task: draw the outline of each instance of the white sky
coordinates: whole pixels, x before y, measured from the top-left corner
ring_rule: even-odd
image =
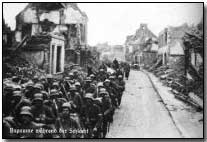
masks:
[[[200,3],[79,3],[78,5],[81,10],[85,11],[88,16],[89,20],[88,25],[88,41],[89,45],[94,45],[98,43],[108,42],[110,44],[123,44],[125,41],[127,35],[134,34],[139,27],[140,23],[147,23],[150,30],[156,35],[167,26],[178,26],[184,23],[193,24],[197,24],[201,20],[203,12],[203,5]],[[15,16],[28,4],[24,3],[10,3],[4,4],[3,12],[6,23],[14,29],[15,27]]]

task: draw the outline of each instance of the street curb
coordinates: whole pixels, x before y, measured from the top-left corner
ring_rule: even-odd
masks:
[[[179,133],[184,139],[185,137],[185,136],[183,132],[182,131],[182,126],[180,126],[176,119],[175,119],[170,111],[164,103],[164,101],[159,92],[156,86],[149,75],[148,72],[147,72],[143,70],[140,70],[145,74],[146,74],[149,79],[151,83],[153,88],[158,96],[161,100],[164,106],[168,113],[168,114],[172,120],[172,121]]]

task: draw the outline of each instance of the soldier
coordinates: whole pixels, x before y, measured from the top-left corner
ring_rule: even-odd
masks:
[[[21,100],[16,106],[14,109],[14,115],[17,119],[19,116],[18,115],[20,114],[21,108],[25,106],[29,106],[30,107],[32,103],[29,99],[25,98],[21,99]]]
[[[69,76],[68,74],[70,84],[74,84],[74,75],[71,71],[69,74]]]
[[[100,94],[100,89],[103,88],[104,88],[103,82],[99,82],[97,85],[97,92],[96,90],[97,97],[100,97],[99,94],[100,96],[99,92]]]
[[[124,76],[120,75],[118,77],[117,83],[119,96],[118,94],[118,105],[120,106],[123,93],[125,89],[125,80],[124,82],[123,77]]]
[[[54,113],[56,117],[57,117],[62,105],[62,101],[59,100],[61,97],[60,91],[55,89],[52,89],[49,94],[51,94],[49,96],[49,100],[45,100],[44,103],[44,104],[50,107]]]
[[[38,93],[42,93],[41,92],[43,89],[44,88],[42,84],[40,83],[36,83],[33,88],[32,95],[33,98],[34,96],[34,94]]]
[[[78,135],[74,133],[70,133],[71,130],[74,130],[81,129],[80,123],[75,119],[72,118],[75,118],[71,116],[72,108],[71,103],[67,102],[63,104],[62,107],[62,111],[60,115],[60,121],[61,123],[59,124],[63,125],[58,127],[63,130],[62,132],[63,134],[63,138],[77,138],[78,136]],[[63,131],[67,131],[68,132],[65,132]]]
[[[47,106],[43,104],[43,95],[40,93],[38,93],[34,95],[34,98],[32,102],[31,111],[34,117],[34,121],[37,123],[50,124],[54,124],[55,120],[55,118],[54,114],[51,109]]]
[[[27,98],[31,100],[32,100],[33,96],[33,90],[34,92],[33,88],[34,84],[33,82],[28,82],[26,86],[25,87],[24,93],[26,98]]]
[[[95,95],[97,95],[96,92],[96,85],[92,83],[91,82],[89,89],[88,87],[85,91],[85,93],[90,93],[94,94],[94,98],[98,97]]]
[[[23,107],[21,110],[20,115],[19,113],[20,118],[19,121],[16,121],[16,128],[18,129],[27,130],[25,129],[30,130],[34,130],[29,132],[23,133],[18,134],[18,138],[35,138],[38,136],[35,134],[35,130],[41,126],[39,125],[37,125],[33,120],[33,114],[31,112],[31,108],[29,107]]]
[[[127,81],[129,76],[130,70],[130,66],[127,62],[124,67],[125,77]]]
[[[97,83],[96,78],[94,74],[91,74],[90,76],[92,83],[96,85]]]
[[[62,84],[67,92],[69,91],[71,85],[72,85],[70,81],[70,77],[66,76],[66,78],[65,76],[62,82],[64,82]]]
[[[71,96],[69,97],[71,102],[72,102],[73,105],[71,106],[74,108],[75,112],[77,112],[79,115],[81,113],[82,105],[82,100],[80,95],[77,90],[75,86],[71,86],[69,94]]]
[[[123,77],[123,73],[121,69],[122,68],[118,68],[116,72],[116,77],[117,79],[119,75],[122,75]]]
[[[93,70],[92,66],[88,65],[87,68],[87,76],[91,76],[89,75],[93,74]]]
[[[10,113],[11,113],[13,108],[11,106],[11,102],[13,95],[14,88],[11,86],[5,86],[3,92],[3,99],[2,104],[3,102],[3,115],[6,116],[10,115]]]
[[[103,69],[105,72],[107,69],[106,65],[102,62],[102,63],[99,68],[100,69],[98,70]]]
[[[73,78],[76,83],[77,81],[81,83],[83,82],[83,80],[80,75],[79,76],[78,70],[74,70],[73,73]]]
[[[93,99],[93,94],[91,93],[87,93],[85,96],[85,105],[82,116],[84,121],[84,124],[85,128],[89,130],[89,135],[88,133],[87,138],[98,138],[99,136],[102,120],[102,115],[100,106],[99,106],[93,102],[94,98]]]
[[[118,107],[118,103],[117,100],[118,102],[117,98],[118,94],[117,96],[117,92],[114,86],[109,79],[106,79],[104,82],[104,86],[109,94],[110,97],[113,105],[113,107]]]
[[[15,113],[15,109],[14,109],[20,102],[23,96],[22,92],[20,91],[14,91],[13,94],[10,106],[12,109],[10,116],[11,115],[13,115],[14,117]]]
[[[75,85],[77,91],[80,95],[83,100],[84,95],[83,90],[81,86],[80,82],[76,82]]]
[[[39,81],[39,77],[38,76],[34,76],[33,78],[33,82],[36,83],[40,82]]]
[[[100,69],[98,73],[96,79],[97,77],[97,81],[103,82],[106,78],[107,80],[107,74],[105,73],[104,69]]]
[[[103,120],[103,138],[105,138],[107,131],[109,128],[109,126],[113,119],[113,108],[111,100],[109,95],[105,88],[101,88],[99,94],[99,95],[102,99],[102,104]]]
[[[49,73],[46,77],[47,82],[45,88],[45,89],[48,93],[50,89],[51,91],[51,87],[53,82],[53,76],[50,74]]]
[[[61,90],[60,83],[58,82],[54,82],[52,85],[51,89],[57,90],[58,95],[59,97],[63,97],[63,92]]]
[[[91,78],[89,77],[87,77],[84,84],[83,89],[85,92],[90,86],[91,88]]]
[[[119,68],[119,64],[116,58],[113,60],[113,66],[115,70]]]

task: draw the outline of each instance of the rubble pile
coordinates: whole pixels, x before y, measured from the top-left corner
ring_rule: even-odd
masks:
[[[3,58],[3,78],[10,78],[14,76],[17,76],[31,79],[32,78],[35,76],[44,76],[46,75],[45,71],[42,70],[38,68],[33,64],[32,64],[26,60],[24,58],[20,57],[18,53],[11,53],[11,54]]]
[[[203,80],[197,79],[195,73],[194,76],[191,72],[190,76],[192,76],[190,78],[185,76],[185,67],[184,60],[181,59],[177,61],[170,65],[153,66],[153,67],[146,69],[151,72],[157,77],[158,77],[163,84],[171,88],[171,91],[175,96],[176,97],[182,100],[195,106],[200,109],[202,107],[198,104],[196,104],[189,94],[193,94],[192,93],[200,97],[198,98],[202,99],[203,93]]]

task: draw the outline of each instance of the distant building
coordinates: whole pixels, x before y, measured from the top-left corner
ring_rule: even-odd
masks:
[[[154,33],[151,32],[148,28],[147,24],[140,24],[140,25],[139,29],[137,29],[135,34],[133,35],[127,36],[127,38],[125,42],[126,50],[126,60],[129,62],[141,64],[145,64],[149,62],[146,60],[151,60],[150,62],[153,62],[156,60],[157,47],[157,38]],[[152,49],[154,50],[152,53],[151,50]],[[154,46],[153,47],[153,48],[150,47]],[[151,53],[149,54],[150,51]],[[149,41],[151,42],[148,42]]]
[[[158,41],[159,45],[158,54],[159,56],[162,60],[162,64],[165,65],[167,64],[171,66],[174,66],[178,60],[184,60],[184,54],[185,56],[184,50],[185,46],[184,48],[183,39],[182,39],[184,36],[186,31],[190,29],[189,28],[187,24],[183,24],[183,25],[176,27],[169,27],[164,29],[164,30],[159,33]]]
[[[125,50],[124,46],[120,45],[114,45],[116,46],[112,46],[112,48],[113,60],[115,58],[119,61],[125,61]]]

